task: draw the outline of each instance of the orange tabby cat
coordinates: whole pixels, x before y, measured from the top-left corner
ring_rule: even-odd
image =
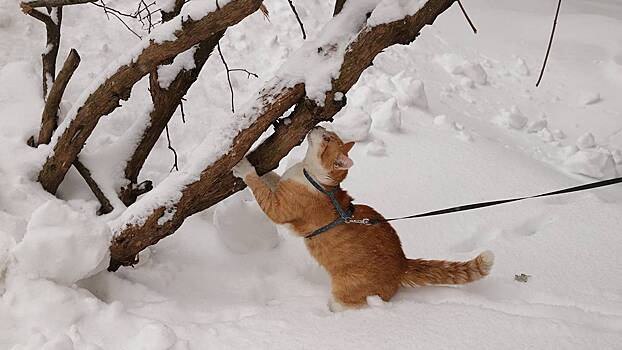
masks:
[[[314,237],[304,239],[310,254],[330,273],[333,298],[329,305],[332,312],[367,305],[366,297],[377,295],[385,301],[390,300],[401,286],[422,286],[436,284],[461,284],[478,280],[490,273],[494,258],[492,252],[486,251],[470,261],[456,262],[437,260],[406,259],[399,238],[392,226],[385,221],[371,225],[352,223],[341,223]],[[272,172],[259,178],[252,166],[245,158],[233,168],[233,173],[244,180],[252,191],[259,205],[271,220],[278,224],[288,224],[293,231],[303,237],[340,218],[338,211],[327,195],[319,191],[304,175],[304,171],[325,190],[335,190],[335,197],[341,208],[353,211],[353,219],[384,219],[381,215],[368,205],[351,205],[352,198],[338,186],[346,177],[353,162],[347,155],[354,143],[344,143],[337,135],[317,126],[307,135],[309,146],[305,159],[287,170],[282,177]]]

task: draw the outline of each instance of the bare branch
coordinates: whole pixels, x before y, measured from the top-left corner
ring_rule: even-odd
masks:
[[[52,8],[49,15],[47,15],[35,9],[31,6],[27,4],[21,3],[20,5],[23,12],[44,23],[46,27],[46,47],[42,56],[42,89],[44,101],[47,97],[50,84],[54,81],[56,72],[56,62],[58,51],[60,44],[62,16],[62,7]]]
[[[65,89],[73,74],[77,68],[80,62],[80,57],[75,49],[72,48],[61,70],[55,80],[53,84],[45,104],[42,115],[42,120],[39,135],[37,140],[37,144],[45,144],[49,143],[52,135],[57,126],[58,118],[58,111]]]
[[[546,53],[542,68],[538,79],[536,85],[537,88],[541,82],[548,59],[552,45],[553,40],[558,18],[562,0],[559,0],[558,3],[554,20],[553,26]]]
[[[178,162],[178,155],[176,151],[172,146],[169,131],[168,124],[165,128],[167,141],[167,148],[172,151],[172,152],[174,156],[174,162],[172,167],[171,168],[170,173],[174,170],[179,171]]]
[[[217,47],[219,55],[224,66],[226,70],[226,74],[229,87],[230,91],[231,101],[231,107],[232,113],[235,113],[234,96],[234,90],[231,81],[230,73],[231,71],[229,68],[227,63],[222,53],[221,46],[220,48],[220,43],[218,43]]]
[[[335,6],[334,9],[333,16],[335,16],[340,13],[343,8],[344,5],[347,0],[336,0]]]
[[[457,0],[457,2],[461,10],[467,21],[474,33],[475,35],[477,32],[477,30],[467,13],[460,0]]]
[[[303,40],[307,39],[306,38],[306,34],[303,22],[302,22],[296,9],[292,1],[293,0],[288,0],[290,7],[296,18],[301,29]]]
[[[100,203],[100,208],[97,213],[101,215],[106,214],[112,212],[113,208],[110,202],[105,195],[96,182],[92,177],[90,172],[77,158],[73,164],[85,181]]]

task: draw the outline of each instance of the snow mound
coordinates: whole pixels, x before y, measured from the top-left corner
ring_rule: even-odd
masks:
[[[486,85],[488,81],[488,76],[481,64],[470,62],[460,55],[456,54],[444,54],[436,58],[436,60],[441,66],[444,69],[449,73],[455,75],[467,77],[479,85]]]
[[[522,114],[518,107],[514,105],[510,110],[502,110],[500,114],[494,118],[494,122],[499,125],[508,128],[519,130],[523,129],[527,124],[528,118]]]
[[[386,147],[385,143],[381,140],[374,140],[368,144],[366,150],[366,154],[372,156],[377,156],[377,157],[386,155]]]
[[[90,217],[81,212],[75,210],[59,201],[50,200],[34,211],[28,224],[26,233],[22,241],[16,245],[13,254],[16,260],[16,268],[28,276],[48,279],[67,285],[72,284],[95,273],[101,263],[107,255],[111,236],[109,228],[94,217]]]
[[[573,154],[564,162],[564,166],[571,172],[599,179],[610,178],[618,176],[615,162],[612,155],[609,151],[602,149],[587,149],[581,150]]]
[[[245,254],[255,251],[261,251],[271,249],[277,246],[279,242],[276,226],[270,220],[263,212],[248,189],[243,191],[224,200],[217,205],[214,212],[214,223],[218,236],[222,242],[230,251],[240,254]]]
[[[530,75],[530,70],[528,66],[523,58],[518,58],[514,64],[513,69],[514,73],[515,73],[520,76],[524,76],[526,77]]]
[[[578,138],[577,143],[578,148],[581,149],[585,149],[594,148],[596,145],[595,138],[593,134],[588,132],[588,133],[584,134]]]
[[[439,115],[435,117],[433,121],[435,125],[442,129],[448,130],[456,128],[453,120],[444,115]]]
[[[595,104],[601,101],[601,97],[599,93],[597,92],[582,92],[579,97],[579,103],[582,105],[590,105]]]
[[[401,112],[399,107],[398,107],[396,98],[391,98],[383,103],[375,109],[372,113],[372,118],[373,122],[372,126],[376,129],[384,131],[393,132],[398,132],[401,127]]]
[[[403,71],[394,76],[391,80],[395,86],[397,99],[400,106],[406,106],[417,107],[426,111],[429,107],[428,100],[425,91],[423,81],[412,78],[412,74],[408,74]]]
[[[141,329],[136,337],[130,340],[129,345],[130,343],[129,349],[142,350],[168,350],[173,349],[173,347],[177,342],[177,336],[170,328],[162,324],[154,324],[148,324]]]
[[[527,128],[527,132],[530,133],[537,133],[541,131],[547,127],[548,123],[546,119],[542,119],[530,122]]]
[[[371,116],[361,108],[353,107],[354,108],[349,108],[329,126],[345,141],[353,141],[357,142],[366,140],[368,138],[372,122]]]

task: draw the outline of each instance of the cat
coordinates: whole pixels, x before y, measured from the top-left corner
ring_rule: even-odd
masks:
[[[329,304],[330,311],[341,311],[346,309],[364,307],[367,303],[367,297],[376,295],[388,302],[402,286],[413,286],[463,284],[481,279],[489,274],[494,261],[494,254],[487,250],[475,258],[465,262],[413,259],[406,258],[397,233],[388,222],[381,222],[370,225],[339,222],[333,227],[311,238],[306,238],[305,242],[309,252],[328,273],[331,280],[332,298]],[[347,211],[353,209],[353,219],[383,220],[383,216],[369,206],[360,204],[352,205],[352,198],[340,186],[353,162],[348,155],[353,146],[353,142],[345,143],[334,133],[316,126],[307,134],[308,150],[303,161],[291,167],[280,177],[273,171],[259,178],[254,168],[245,157],[232,170],[234,175],[243,179],[253,193],[260,207],[274,223],[286,225],[297,235],[304,237],[340,218],[338,210],[327,195],[314,186],[313,181],[325,191],[334,190],[334,196],[340,208]]]

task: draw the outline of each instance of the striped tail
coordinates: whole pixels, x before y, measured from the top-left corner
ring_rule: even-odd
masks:
[[[494,262],[494,254],[490,251],[484,251],[474,259],[464,262],[457,262],[438,260],[409,259],[407,262],[407,269],[404,274],[402,280],[402,285],[415,287],[419,286],[443,284],[449,285],[454,284],[462,284],[472,282],[481,279],[489,274]]]

